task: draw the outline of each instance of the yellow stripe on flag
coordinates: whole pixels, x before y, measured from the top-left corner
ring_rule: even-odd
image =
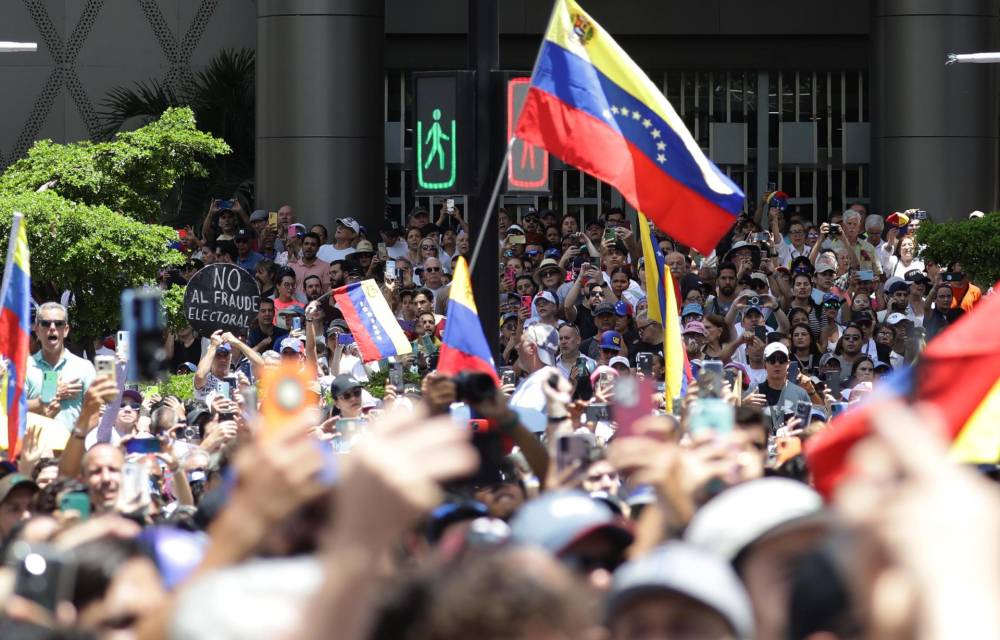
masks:
[[[655,252],[652,241],[649,222],[641,212],[637,212],[639,229],[639,234],[644,262],[645,285],[647,304],[647,317],[651,320],[655,320],[663,324],[663,315],[660,306],[659,288],[661,285]]]
[[[996,464],[1000,458],[1000,379],[998,379],[968,420],[953,442],[950,448],[950,458],[957,462],[971,464]]]
[[[666,300],[665,305],[664,351],[665,369],[665,390],[666,412],[673,412],[673,400],[681,396],[682,380],[684,373],[684,346],[682,341],[681,330],[671,271],[669,266],[665,266],[663,280]]]

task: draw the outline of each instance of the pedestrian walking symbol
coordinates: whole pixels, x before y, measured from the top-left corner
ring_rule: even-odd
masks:
[[[507,172],[507,192],[545,193],[549,191],[549,154],[543,149],[515,137],[508,163]],[[519,116],[530,87],[530,78],[520,77],[507,80],[507,139],[512,138]]]
[[[457,140],[456,123],[454,119],[442,119],[441,109],[434,108],[431,115],[431,121],[425,124],[421,118],[417,120],[416,143],[418,184],[421,188],[443,190],[453,188],[456,180],[456,144]]]

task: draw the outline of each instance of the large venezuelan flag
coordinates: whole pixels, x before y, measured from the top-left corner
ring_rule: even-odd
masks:
[[[25,382],[28,365],[30,330],[30,258],[27,240],[26,225],[21,214],[15,213],[13,217],[6,262],[0,293],[0,354],[6,365],[4,410],[7,420],[9,459],[16,457],[27,424],[27,403]]]
[[[357,344],[363,361],[368,362],[411,353],[412,347],[399,323],[374,280],[366,280],[337,288],[332,293],[336,306],[341,312],[350,329]]]
[[[976,464],[994,464],[1000,462],[1000,325],[995,321],[1000,312],[1000,294],[985,297],[976,308],[936,337],[925,349],[918,364],[912,369],[901,372],[882,382],[863,404],[839,416],[828,429],[809,439],[805,446],[805,454],[817,489],[829,498],[842,477],[849,472],[847,461],[852,446],[871,433],[869,416],[879,398],[898,398],[912,403],[925,402],[937,406],[945,421],[945,437],[951,441],[951,457],[958,462]]]
[[[545,35],[515,134],[518,138],[542,147],[572,165],[616,187],[630,204],[644,213],[673,238],[708,255],[735,222],[746,201],[743,192],[706,157],[663,94],[602,27],[572,0],[557,0]]]
[[[464,257],[459,257],[455,267],[451,285],[444,332],[438,360],[438,371],[445,375],[455,375],[462,371],[477,371],[490,375],[498,386],[500,382],[495,370],[493,358],[479,318],[473,295],[469,271]]]

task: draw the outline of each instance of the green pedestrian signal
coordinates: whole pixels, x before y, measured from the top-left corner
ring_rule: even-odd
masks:
[[[413,140],[417,193],[459,194],[471,191],[469,182],[473,176],[474,150],[473,142],[475,126],[473,73],[468,71],[420,72],[414,74],[415,119]]]

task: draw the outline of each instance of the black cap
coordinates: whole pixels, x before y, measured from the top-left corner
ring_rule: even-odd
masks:
[[[604,302],[597,305],[593,310],[593,315],[595,316],[607,314],[615,314],[615,308],[614,304],[608,302]]]
[[[352,376],[348,374],[339,374],[334,379],[331,385],[331,392],[335,397],[348,391],[362,386],[360,382]]]

